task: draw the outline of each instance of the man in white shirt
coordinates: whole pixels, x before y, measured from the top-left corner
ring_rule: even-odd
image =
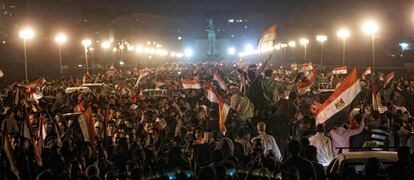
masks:
[[[317,158],[319,162],[320,163],[324,166],[327,167],[332,160],[334,155],[333,154],[332,145],[331,141],[329,137],[325,136],[324,132],[324,128],[322,124],[318,124],[316,127],[316,129],[317,133],[309,138],[310,145],[315,146],[317,149]]]
[[[259,122],[257,125],[257,130],[259,134],[259,135],[251,139],[252,144],[256,139],[260,139],[262,143],[264,154],[273,153],[277,160],[282,161],[282,156],[279,149],[277,144],[273,136],[266,134],[266,124],[263,122]]]
[[[346,128],[342,126],[338,127],[336,127],[330,131],[328,135],[330,136],[332,140],[332,144],[334,149],[334,153],[338,155],[339,149],[336,148],[343,147],[350,147],[350,137],[354,135],[356,135],[362,132],[365,126],[365,114],[361,115],[356,115],[354,118],[358,124],[358,127],[355,129]],[[343,149],[342,152],[348,152],[348,149]]]

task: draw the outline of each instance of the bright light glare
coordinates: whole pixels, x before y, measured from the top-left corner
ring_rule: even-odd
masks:
[[[327,41],[327,36],[325,35],[317,35],[316,38],[316,40],[322,43],[326,41]]]
[[[305,45],[309,44],[309,40],[305,38],[301,38],[299,41],[301,45],[305,46]]]
[[[55,42],[59,44],[62,44],[66,42],[67,40],[67,36],[66,35],[61,33],[61,34],[56,35],[55,38]]]
[[[117,50],[117,48],[115,46],[113,49],[113,52],[116,52]]]
[[[342,39],[347,39],[350,35],[350,31],[347,29],[340,29],[339,31],[338,29],[337,36]]]
[[[282,48],[284,48],[288,47],[288,44],[280,44],[281,49]]]
[[[121,65],[125,65],[124,61],[121,60],[119,63]]]
[[[289,47],[295,47],[296,46],[296,42],[294,41],[289,41],[288,44]]]
[[[135,47],[133,46],[128,46],[127,49],[129,51],[134,51],[135,49]]]
[[[106,49],[110,48],[111,44],[109,41],[104,41],[101,43],[101,47],[105,49]]]
[[[120,50],[123,50],[125,47],[122,43],[119,47]]]
[[[82,40],[82,45],[86,47],[90,46],[92,43],[93,42],[89,39],[86,39]]]
[[[184,53],[186,57],[191,57],[193,54],[193,50],[189,48],[185,49]]]
[[[34,36],[34,31],[30,28],[26,28],[22,30],[19,32],[19,37],[24,40],[32,39]]]
[[[246,44],[245,49],[246,52],[250,52],[254,51],[254,49],[252,45],[250,44]]]
[[[144,51],[144,47],[141,45],[137,45],[135,49],[136,52],[138,53],[142,53]]]
[[[364,32],[368,33],[369,34],[373,34],[378,32],[379,31],[379,27],[377,23],[373,21],[368,21],[363,24],[363,28]]]
[[[230,47],[228,50],[229,55],[235,55],[236,51],[237,50],[233,47]]]
[[[405,51],[409,49],[409,44],[405,42],[401,42],[403,43],[399,43],[399,45],[402,51]]]

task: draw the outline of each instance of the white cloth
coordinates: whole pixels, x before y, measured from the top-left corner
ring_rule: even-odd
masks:
[[[333,153],[332,144],[330,138],[324,135],[324,133],[316,133],[316,134],[310,137],[309,139],[310,145],[315,146],[317,149],[317,156],[318,162],[322,164],[324,167],[328,166],[333,159],[334,155]]]
[[[268,154],[270,152],[272,152],[276,158],[277,160],[282,161],[282,156],[277,144],[273,136],[266,134],[263,133],[255,137],[251,140],[252,144],[256,139],[261,139],[262,144],[263,146],[263,150],[265,154]]]

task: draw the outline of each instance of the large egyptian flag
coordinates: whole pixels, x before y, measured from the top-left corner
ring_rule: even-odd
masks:
[[[78,121],[81,131],[85,141],[93,143],[94,141],[94,127],[92,117],[92,110],[90,106],[89,108],[79,116]]]
[[[263,32],[261,34],[258,40],[258,49],[259,51],[264,50],[270,48],[271,48],[274,46],[276,39],[277,32],[277,28],[276,24],[274,24],[269,27]]]
[[[347,68],[347,66],[342,66],[340,67],[335,68],[332,70],[332,74],[339,74],[337,75],[343,74],[347,74],[348,73]]]
[[[226,104],[224,100],[212,86],[211,84],[208,84],[206,91],[207,91],[206,95],[208,100],[213,103],[218,103],[219,122],[219,131],[223,134],[227,133],[226,132],[226,129],[225,124],[227,117],[229,113],[230,107],[228,104]]]
[[[386,75],[384,79],[384,83],[383,88],[386,88],[390,82],[394,79],[395,73],[394,71]]]
[[[20,179],[19,172],[19,171],[16,164],[16,160],[13,153],[13,149],[11,140],[9,139],[9,135],[7,129],[7,123],[4,123],[4,127],[2,145],[4,147],[2,147],[4,154],[2,154],[2,159],[5,158],[7,158],[8,162],[9,162],[10,170],[12,173],[16,175],[17,179]]]
[[[310,90],[313,84],[316,79],[317,73],[317,68],[314,68],[312,71],[312,73],[309,73],[303,80],[299,81],[296,85],[296,90],[299,95],[303,95]]]
[[[356,98],[361,91],[360,81],[358,77],[356,69],[354,68],[341,83],[340,85],[333,93],[317,110],[316,116],[317,124],[325,124],[326,130],[328,131],[336,125],[342,124],[348,120],[348,116],[351,109],[354,106],[353,103]]]
[[[371,67],[367,67],[367,69],[362,73],[361,78],[363,80],[365,80],[365,77],[370,74],[372,73]]]
[[[201,86],[197,80],[186,79],[182,79],[181,81],[183,89],[201,89]]]
[[[225,81],[220,75],[218,71],[215,71],[213,74],[213,80],[216,81],[221,89],[227,91],[228,89],[227,85]]]

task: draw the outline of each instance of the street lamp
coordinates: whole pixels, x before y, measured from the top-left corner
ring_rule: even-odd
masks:
[[[26,28],[22,30],[19,33],[19,37],[23,40],[24,50],[25,69],[25,74],[26,82],[28,82],[28,72],[27,68],[28,70],[27,63],[27,54],[26,45],[28,40],[33,39],[34,35],[34,31],[30,28]]]
[[[294,48],[296,46],[296,42],[294,41],[289,41],[288,44],[288,46]]]
[[[321,43],[321,58],[320,63],[322,67],[323,65],[323,57],[324,51],[323,53],[324,47],[324,45],[323,47],[325,41],[327,41],[327,36],[325,35],[317,35],[316,38],[317,41]]]
[[[88,55],[87,57],[88,48],[92,43],[93,42],[89,39],[84,39],[83,41],[82,39],[82,44],[84,47],[85,59],[86,64],[85,66],[87,75],[88,73],[89,75],[88,62]]]
[[[309,40],[305,38],[301,38],[299,41],[302,46],[304,46],[304,54],[305,64],[307,61],[307,45],[309,44]]]
[[[337,36],[341,39],[342,39],[343,43],[343,53],[342,64],[344,67],[345,63],[345,57],[346,43],[346,39],[349,38],[350,34],[350,33],[348,29],[341,29],[337,32]]]
[[[103,41],[101,44],[101,46],[103,49],[107,49],[110,48],[111,44],[109,41]]]
[[[288,45],[291,49],[291,58],[293,62],[295,58],[295,52],[296,42],[294,41],[290,41],[289,40]]]
[[[379,27],[377,23],[372,21],[368,21],[363,24],[363,29],[367,34],[371,35],[372,51],[372,71],[375,72],[375,33],[376,33],[379,31]]]
[[[67,39],[67,36],[65,34],[61,33],[55,36],[55,41],[58,45],[59,58],[60,66],[60,75],[63,76],[62,61],[61,48],[64,43],[66,43]]]

